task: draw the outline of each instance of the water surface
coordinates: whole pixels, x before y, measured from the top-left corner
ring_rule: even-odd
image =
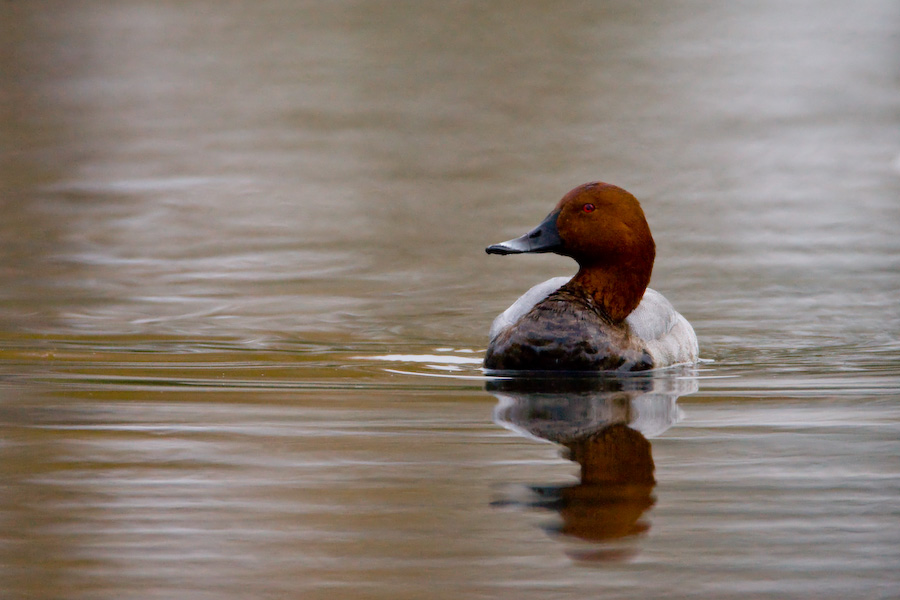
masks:
[[[647,4],[288,2],[6,2],[0,10],[0,435],[0,579],[4,597],[69,598],[544,598],[548,597],[891,598],[900,584],[900,307],[900,77],[899,8],[889,1],[723,4],[706,2]],[[532,284],[575,269],[559,256],[487,257],[482,248],[535,226],[569,188],[596,178],[621,185],[640,197],[658,245],[653,282],[696,327],[704,363],[575,395],[506,397],[479,368],[490,320]]]

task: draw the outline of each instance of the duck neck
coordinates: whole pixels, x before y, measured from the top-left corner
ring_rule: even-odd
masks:
[[[581,294],[591,299],[595,306],[613,321],[619,322],[625,319],[640,303],[649,282],[649,273],[640,269],[607,267],[593,267],[581,266],[578,272],[567,286],[578,288]]]

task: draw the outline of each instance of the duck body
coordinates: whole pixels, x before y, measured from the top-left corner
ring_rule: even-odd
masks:
[[[698,354],[697,338],[691,326],[661,294],[647,287],[655,253],[655,245],[637,200],[620,188],[599,182],[577,187],[567,194],[541,225],[522,237],[489,247],[487,253],[512,254],[528,252],[554,252],[575,258],[581,267],[574,278],[556,277],[533,287],[493,321],[484,367],[498,371],[641,371],[697,361]]]
[[[534,286],[494,320],[484,364],[487,369],[502,371],[641,371],[697,361],[698,352],[697,338],[689,322],[677,312],[662,294],[649,288],[637,308],[623,322],[615,323],[593,306],[590,300],[564,289],[570,279],[558,276]]]

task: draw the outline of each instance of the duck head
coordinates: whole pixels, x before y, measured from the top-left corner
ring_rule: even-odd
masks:
[[[655,256],[655,244],[645,217],[637,199],[624,189],[603,182],[594,182],[579,186],[567,193],[548,216],[533,230],[518,238],[490,246],[485,250],[489,254],[554,253],[573,258],[579,264],[579,272],[566,286],[579,288],[614,320],[622,320],[639,304],[649,283]]]

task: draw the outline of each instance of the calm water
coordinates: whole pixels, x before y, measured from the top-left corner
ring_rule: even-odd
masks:
[[[2,2],[0,11],[0,598],[156,598],[900,598],[900,29],[900,6],[891,0],[725,3],[369,2]],[[523,388],[484,377],[479,367],[491,319],[534,282],[574,271],[572,262],[556,256],[487,257],[483,246],[527,231],[570,187],[598,178],[624,186],[641,198],[659,247],[653,282],[693,323],[705,362],[691,369],[567,388]]]

